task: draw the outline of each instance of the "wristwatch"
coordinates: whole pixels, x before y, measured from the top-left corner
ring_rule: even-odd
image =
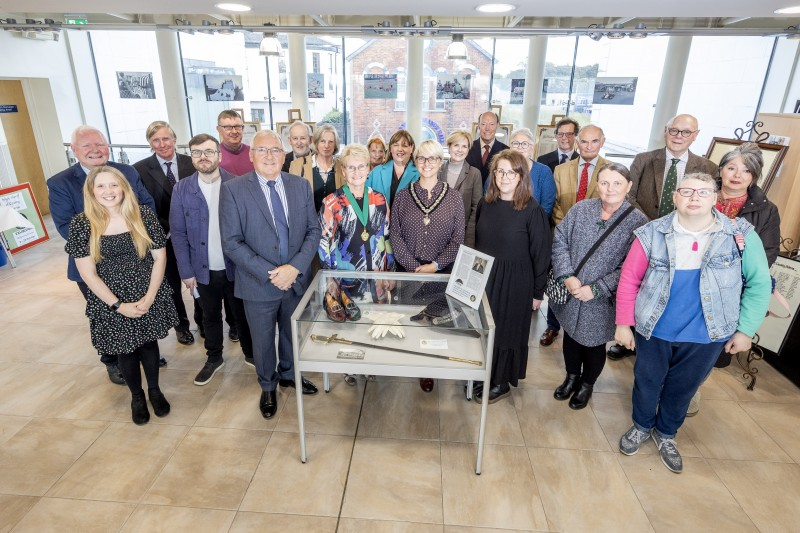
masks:
[[[117,312],[119,309],[122,303],[122,301],[121,300],[117,300],[116,302],[110,305],[109,306],[110,310],[114,311],[112,312]]]

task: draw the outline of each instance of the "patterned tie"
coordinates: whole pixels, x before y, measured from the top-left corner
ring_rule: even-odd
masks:
[[[659,210],[659,217],[662,217],[672,212],[674,209],[673,193],[675,190],[677,182],[677,165],[680,160],[681,159],[671,158],[672,163],[667,173],[664,183]]]
[[[564,164],[567,160],[567,155],[562,153],[560,157],[560,161],[559,164]]]
[[[276,184],[274,180],[270,180],[267,182],[270,189],[270,203],[279,239],[279,244],[281,264],[285,264],[288,260],[288,251],[289,229],[283,204],[276,188]]]
[[[490,145],[485,145],[484,147],[484,151],[482,157],[482,166],[484,166],[485,167],[487,162],[490,149]]]
[[[165,164],[167,168],[166,176],[173,187],[176,185],[177,181],[173,172],[171,168],[172,162],[165,162]]]
[[[588,169],[590,165],[590,162],[586,162],[581,173],[579,185],[576,198],[576,203],[581,201],[585,199],[587,193],[589,176],[588,175]]]

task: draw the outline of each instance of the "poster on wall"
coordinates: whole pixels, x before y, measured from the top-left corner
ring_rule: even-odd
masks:
[[[207,101],[244,101],[243,86],[242,76],[236,75],[217,75],[205,74],[204,81]]]
[[[592,103],[597,104],[620,105],[633,105],[638,81],[638,77],[597,77],[595,83]]]
[[[781,294],[786,300],[790,310],[790,314],[776,299],[774,293],[771,298],[769,308],[769,313],[757,331],[759,340],[758,345],[776,354],[780,353],[784,341],[795,319],[800,302],[800,262],[785,257],[779,256],[769,271],[775,280],[775,290]]]
[[[436,95],[436,100],[452,99],[467,100],[471,98],[472,75],[470,73],[460,74],[452,74],[444,72],[437,72]]]
[[[510,96],[509,104],[523,104],[525,83],[525,79],[511,79]]]
[[[397,74],[364,74],[364,99],[397,99]]]
[[[116,74],[119,93],[121,99],[155,99],[155,94],[153,76],[151,72],[123,72],[117,71]]]
[[[308,73],[307,76],[308,94],[308,98],[314,98],[321,99],[325,97],[324,92],[324,74],[320,73]]]
[[[20,224],[3,224],[3,238],[12,254],[28,248],[49,239],[40,211],[34,197],[29,182],[0,190],[0,207],[13,209],[26,223],[25,227]]]

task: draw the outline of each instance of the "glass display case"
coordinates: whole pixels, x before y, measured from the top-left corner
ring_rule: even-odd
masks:
[[[468,394],[471,398],[471,382],[476,380],[489,382],[495,327],[485,294],[476,310],[445,294],[449,275],[388,272],[355,272],[322,270],[316,275],[292,316],[292,334],[296,379],[299,384],[301,372],[323,372],[323,390],[330,391],[329,374],[356,374],[462,380],[469,381]],[[480,472],[489,395],[483,395],[477,455],[476,474]],[[297,400],[301,451],[301,461],[306,462],[302,393],[298,388]]]

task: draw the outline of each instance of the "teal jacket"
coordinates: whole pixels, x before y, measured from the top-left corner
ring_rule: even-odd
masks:
[[[391,182],[394,162],[390,160],[386,163],[375,167],[369,174],[365,185],[380,193],[386,198],[387,205],[391,205],[393,200],[391,197]],[[419,173],[413,162],[409,162],[399,184],[397,191],[408,188],[411,184],[419,179]]]

